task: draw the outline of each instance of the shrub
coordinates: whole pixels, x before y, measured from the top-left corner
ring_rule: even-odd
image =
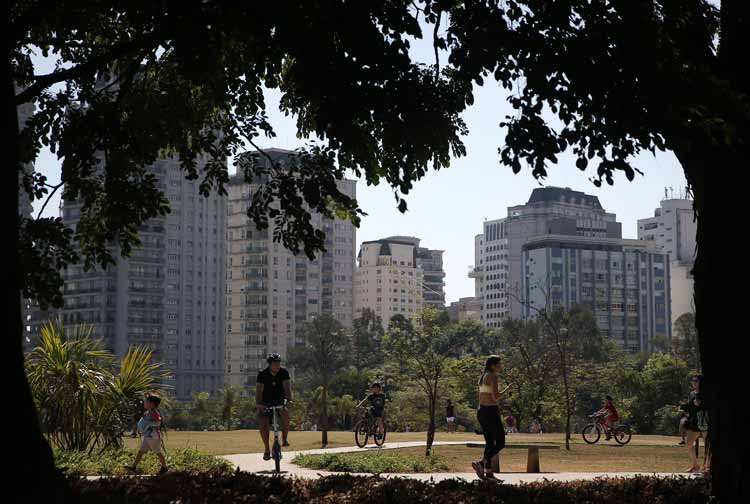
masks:
[[[101,348],[101,340],[91,338],[92,326],[80,325],[67,332],[59,319],[55,322],[50,322],[42,328],[39,344],[31,351],[26,360],[26,372],[41,424],[52,445],[70,451],[93,451],[95,447],[120,447],[122,433],[132,426],[143,409],[142,403],[144,395],[158,387],[158,381],[167,375],[160,364],[152,362],[152,351],[143,346],[130,347],[119,363],[111,352]]]
[[[70,481],[71,488],[83,504],[106,502],[110,504],[156,504],[176,502],[190,503],[209,502],[234,503],[261,502],[283,502],[287,504],[326,504],[334,502],[405,503],[427,503],[431,504],[505,502],[534,504],[539,503],[572,504],[598,502],[611,502],[621,504],[642,504],[646,502],[693,504],[709,501],[708,482],[703,479],[640,477],[562,483],[549,481],[519,485],[505,485],[494,482],[469,482],[454,480],[432,483],[406,479],[353,476],[349,475],[331,476],[313,480],[270,477],[238,472],[233,474],[218,474],[212,473],[192,474],[174,473],[152,478],[105,478],[96,480],[74,479]]]
[[[293,462],[304,467],[339,472],[368,473],[378,474],[387,473],[411,473],[441,471],[446,471],[448,467],[441,457],[433,454],[429,457],[413,454],[400,453],[394,450],[377,450],[372,452],[362,453],[342,453],[304,454],[296,457]]]
[[[124,466],[134,463],[135,451],[127,449],[107,449],[100,451],[96,451],[90,454],[86,452],[54,449],[55,465],[70,475],[88,476],[93,475],[111,476],[116,475],[124,475],[128,473]],[[166,451],[167,463],[171,470],[189,472],[205,472],[210,471],[217,474],[231,470],[229,462],[219,457],[206,454],[191,448],[183,448]],[[155,454],[151,453],[144,456],[139,466],[139,473],[146,474],[155,474],[159,468],[159,463]]]

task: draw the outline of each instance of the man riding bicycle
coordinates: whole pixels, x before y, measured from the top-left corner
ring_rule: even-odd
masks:
[[[263,459],[269,461],[271,457],[269,445],[269,420],[268,407],[282,405],[286,402],[291,402],[292,397],[289,372],[281,366],[281,356],[277,353],[272,353],[267,357],[268,367],[258,373],[256,384],[256,406],[260,428],[260,434],[265,447]],[[288,409],[281,410],[283,446],[288,446],[289,416]]]
[[[606,440],[611,440],[611,433],[610,431],[614,423],[619,419],[619,415],[613,403],[613,398],[608,395],[604,397],[606,401],[603,407],[594,414],[602,418],[605,429]]]

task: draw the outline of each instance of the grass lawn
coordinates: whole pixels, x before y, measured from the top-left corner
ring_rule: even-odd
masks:
[[[540,450],[541,472],[684,472],[688,465],[686,447],[648,444],[620,446],[612,444],[587,445],[583,443],[574,443],[569,450]],[[433,451],[433,460],[428,461],[424,456],[424,448],[405,448],[389,450],[373,449],[365,452],[318,455],[305,455],[294,461],[305,467],[327,470],[357,472],[471,472],[471,462],[479,458],[482,452],[482,448],[470,448],[463,446],[436,446]],[[507,448],[501,452],[501,472],[526,472],[527,450]],[[424,462],[420,465],[415,462],[418,457]]]
[[[167,449],[194,448],[208,454],[223,455],[263,452],[263,446],[257,429],[213,432],[195,431],[171,431],[166,434],[165,441]],[[289,433],[290,450],[300,450],[320,448],[321,432],[293,431]],[[667,436],[644,436],[634,435],[632,441],[625,449],[629,450],[636,446],[663,446],[672,448],[684,454],[684,448],[675,446],[680,438]],[[507,437],[507,442],[542,442],[564,444],[563,434],[553,433],[540,435],[528,434],[512,434]],[[329,447],[354,446],[354,433],[349,431],[333,431],[328,433]],[[436,441],[463,441],[482,442],[483,438],[473,433],[458,433],[451,435],[444,432],[437,432]],[[427,438],[425,432],[397,433],[388,433],[386,443],[410,441],[423,441]],[[125,446],[129,448],[138,448],[140,439],[125,438]],[[579,434],[573,434],[574,449],[584,444]],[[550,451],[543,451],[541,457],[543,467],[549,455],[555,455]],[[600,441],[598,448],[609,448]],[[479,449],[471,449],[477,458]],[[612,447],[610,451],[619,449]]]

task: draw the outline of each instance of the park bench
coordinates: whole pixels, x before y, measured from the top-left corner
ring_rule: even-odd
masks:
[[[540,473],[540,462],[539,450],[559,450],[560,446],[556,444],[546,443],[506,443],[504,448],[528,449],[526,473]],[[499,461],[499,456],[496,455],[492,460],[492,468],[493,472],[500,472]],[[480,448],[484,449],[485,445],[484,443],[470,442],[466,444],[467,447]]]

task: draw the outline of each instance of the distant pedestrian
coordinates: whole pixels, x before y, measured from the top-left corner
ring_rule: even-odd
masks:
[[[447,399],[446,414],[447,429],[448,433],[455,433],[455,408],[451,400]]]
[[[505,417],[506,429],[506,434],[515,433],[519,432],[518,431],[515,419],[512,415],[509,415]]]
[[[541,424],[537,418],[534,418],[530,426],[529,432],[533,434],[542,434],[542,429]]]

